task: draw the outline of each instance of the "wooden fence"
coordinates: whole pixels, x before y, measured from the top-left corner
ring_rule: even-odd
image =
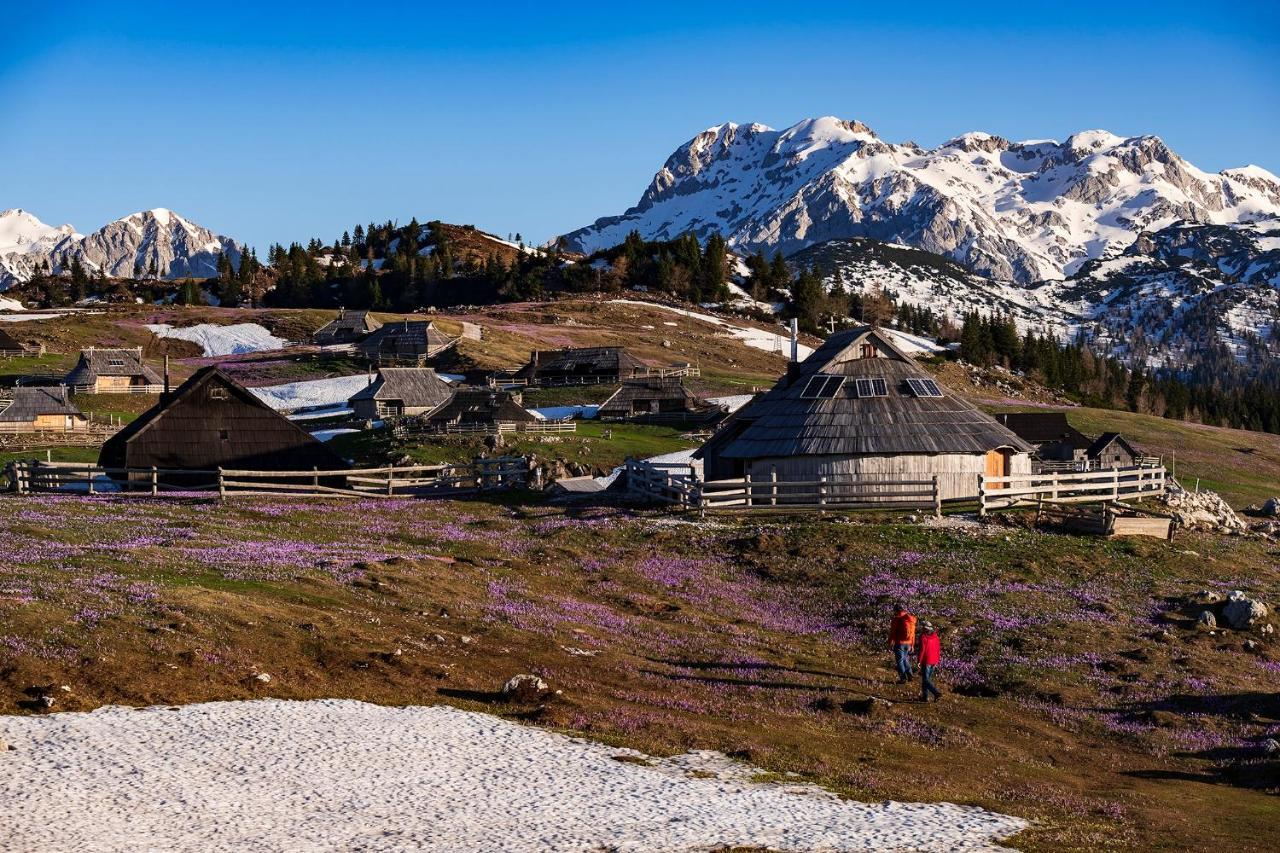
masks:
[[[12,462],[4,469],[12,490],[20,494],[56,492],[94,494],[105,492],[152,495],[199,492],[215,494],[222,498],[245,495],[263,495],[301,497],[419,497],[457,495],[526,486],[529,475],[527,461],[522,457],[494,457],[457,465],[426,465],[332,470],[262,471],[217,468],[205,470],[145,468],[106,468],[91,464],[30,461]]]
[[[452,434],[468,434],[491,435],[517,433],[545,434],[550,433],[576,433],[577,423],[571,420],[563,421],[509,422],[470,424],[450,424],[439,426],[418,426],[405,423],[398,424],[393,427],[393,435],[398,438],[413,436]]]
[[[730,510],[823,511],[848,510],[926,510],[941,516],[942,500],[937,476],[923,479],[898,479],[862,476],[821,476],[815,480],[779,480],[774,468],[768,477],[752,477],[700,482],[689,465],[665,466],[628,459],[626,470],[628,489],[631,494],[702,511]]]
[[[989,510],[1043,502],[1056,504],[1116,502],[1163,495],[1167,487],[1167,471],[1161,466],[1136,467],[1065,473],[1018,474],[1007,476],[980,476],[978,497],[979,515],[985,515]]]

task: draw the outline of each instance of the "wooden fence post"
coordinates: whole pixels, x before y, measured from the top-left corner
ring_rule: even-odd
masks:
[[[217,483],[220,502],[224,502],[226,497],[226,491],[225,480],[222,466],[218,466],[217,471]]]
[[[933,509],[935,518],[942,518],[942,506],[940,490],[939,477],[936,473],[932,476],[933,498]]]
[[[387,472],[386,493],[387,496],[393,496],[393,488],[394,469],[388,468]]]
[[[978,502],[979,506],[978,513],[980,518],[987,515],[985,479],[984,475],[978,474]]]
[[[777,506],[778,489],[777,484],[777,470],[776,465],[771,465],[770,470],[771,491],[770,506]]]
[[[819,504],[820,508],[825,507],[827,500],[827,475],[820,475],[819,482]]]
[[[93,466],[86,466],[86,473],[88,488],[88,494],[93,495],[95,494]]]
[[[157,467],[153,465],[150,470],[150,492],[152,496],[156,496],[158,493],[158,474]]]
[[[318,472],[318,467],[313,464],[313,470],[312,483],[313,487],[318,493],[319,489],[319,481]]]

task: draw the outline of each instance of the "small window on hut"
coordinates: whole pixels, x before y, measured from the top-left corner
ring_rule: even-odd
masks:
[[[218,400],[226,400],[228,396],[226,387],[214,386],[209,389],[209,399]]]
[[[877,357],[877,351],[874,345],[869,343],[864,343],[860,345],[860,352],[859,357],[864,359]]]
[[[113,358],[108,360],[108,367],[124,367],[124,359],[119,359]]]
[[[861,398],[876,397],[883,397],[888,396],[888,387],[885,377],[870,377],[868,378],[861,378],[856,380],[856,386],[857,396]]]
[[[229,440],[230,436],[229,434],[229,430],[221,429],[219,432],[219,439],[224,441]]]
[[[801,399],[829,399],[834,397],[843,384],[845,377],[825,374],[817,374],[811,378],[801,393]]]

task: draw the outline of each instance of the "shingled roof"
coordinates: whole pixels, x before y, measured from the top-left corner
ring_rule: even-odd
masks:
[[[141,349],[100,349],[93,348],[81,351],[78,362],[64,380],[64,384],[72,386],[93,385],[99,376],[116,376],[141,377],[145,380],[145,384],[156,385],[162,384],[163,380],[157,373],[143,362]]]
[[[319,343],[326,341],[354,341],[382,327],[383,323],[372,316],[369,311],[340,309],[337,317],[313,333],[313,340]]]
[[[461,423],[481,423],[500,422],[507,423],[530,422],[537,420],[536,416],[522,407],[509,392],[480,389],[461,389],[454,392],[446,402],[428,414],[426,419],[434,424]]]
[[[370,358],[387,357],[403,358],[410,357],[432,356],[456,344],[457,340],[436,328],[431,321],[400,321],[382,325],[359,345],[359,349]]]
[[[934,380],[913,359],[896,348],[888,336],[867,325],[832,335],[817,351],[790,371],[790,375],[740,411],[722,427],[723,441],[714,436],[699,454],[743,459],[816,455],[984,453],[1001,447],[1030,453],[1034,448],[1002,425],[961,398],[943,389],[941,396],[917,396],[907,380]],[[829,395],[811,396],[805,392],[818,374],[834,377]],[[882,396],[858,396],[858,380],[884,379]],[[858,357],[863,344],[875,346],[877,357]]]
[[[640,400],[676,403],[678,407],[672,411],[704,412],[711,409],[712,405],[694,395],[685,385],[682,377],[649,377],[624,380],[620,388],[599,407],[599,417],[626,416],[632,414],[633,403]]]
[[[410,408],[428,408],[437,406],[446,401],[453,392],[453,388],[431,368],[385,367],[378,369],[378,374],[372,383],[353,395],[350,401],[365,400],[376,400],[380,401],[397,400]]]
[[[1084,449],[1090,446],[1090,440],[1082,433],[1070,425],[1064,412],[1018,412],[1014,413],[1002,413],[995,416],[998,421],[1023,439],[1033,444],[1063,443],[1075,449]]]
[[[574,348],[550,351],[534,351],[528,363],[516,375],[531,379],[545,376],[616,375],[620,378],[628,378],[644,365],[622,347],[593,347],[589,348]]]
[[[11,352],[22,351],[26,351],[29,347],[6,330],[0,327],[0,351],[7,351]]]
[[[69,401],[65,386],[47,387],[18,386],[12,389],[12,400],[0,410],[0,422],[30,422],[43,415],[70,415],[83,417],[81,410]]]

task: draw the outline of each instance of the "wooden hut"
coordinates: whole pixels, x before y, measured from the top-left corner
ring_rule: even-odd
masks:
[[[0,432],[70,432],[85,431],[89,429],[89,420],[80,409],[70,402],[66,385],[53,387],[18,386],[5,393],[11,395],[7,401],[0,400]]]
[[[370,384],[353,396],[349,402],[357,417],[369,419],[423,415],[443,404],[453,394],[453,388],[430,368],[381,367]]]
[[[163,388],[163,380],[155,371],[144,363],[141,348],[129,349],[102,349],[90,348],[82,351],[76,365],[62,382],[76,393],[159,393]]]
[[[1036,456],[1045,462],[1083,463],[1088,457],[1088,451],[1092,442],[1088,437],[1070,425],[1064,412],[1018,412],[999,414],[995,416],[998,421],[1025,441],[1036,447]]]
[[[975,497],[981,475],[999,476],[1029,472],[1033,446],[938,383],[876,328],[864,326],[834,334],[803,363],[793,363],[786,375],[771,390],[740,410],[694,455],[703,460],[706,481],[749,476],[766,480],[775,475],[779,481],[815,481],[824,476],[836,481],[863,478],[926,480],[937,475],[941,499]]]
[[[160,402],[106,441],[100,452],[99,465],[109,468],[150,468],[211,471],[219,467],[255,471],[334,470],[348,467],[343,459],[292,421],[271,408],[215,366],[203,368],[174,391],[163,394]],[[182,478],[171,476],[166,481],[193,485],[210,481],[208,477]]]
[[[713,413],[717,408],[694,395],[685,385],[682,377],[650,377],[624,380],[620,388],[599,407],[598,416],[602,419],[643,419],[648,416],[663,415],[675,418],[682,416],[688,419],[698,419]]]
[[[546,386],[589,384],[613,384],[632,377],[639,371],[643,371],[646,367],[625,349],[620,347],[596,347],[555,350],[547,352],[532,351],[529,362],[515,373],[515,378],[529,385]]]
[[[322,327],[313,334],[313,343],[323,346],[341,344],[352,344],[365,339],[368,335],[382,327],[382,322],[374,318],[369,311],[340,309],[337,317]]]
[[[515,397],[509,392],[483,389],[458,389],[443,404],[425,416],[428,423],[433,429],[444,432],[453,431],[497,431],[504,428],[515,429],[519,424],[534,422],[538,418],[522,407]]]
[[[436,357],[455,346],[458,340],[441,331],[430,321],[410,321],[406,320],[385,324],[371,334],[357,345],[358,350],[373,363],[380,364],[420,366],[428,360]]]
[[[1091,466],[1104,469],[1134,467],[1142,454],[1117,432],[1105,432],[1087,448],[1087,455]]]

